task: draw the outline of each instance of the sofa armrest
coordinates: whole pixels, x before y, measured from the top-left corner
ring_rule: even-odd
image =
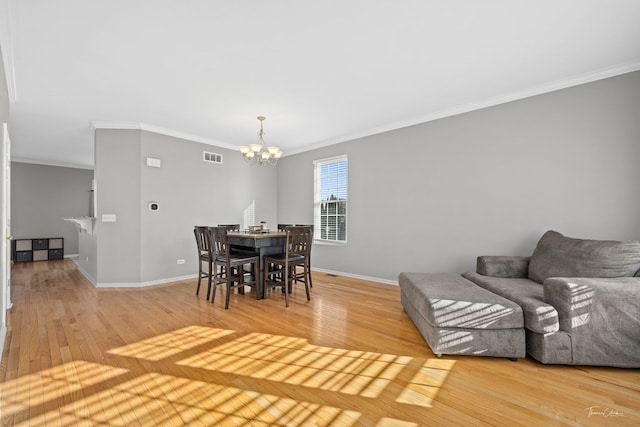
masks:
[[[574,364],[603,364],[606,360],[610,366],[612,360],[620,367],[640,367],[640,277],[620,277],[618,278],[547,278],[543,284],[544,301],[557,309],[560,330],[570,333]]]
[[[477,259],[477,265],[476,269],[477,273],[486,276],[508,278],[528,278],[528,271],[530,256],[525,257],[521,256],[479,256]]]

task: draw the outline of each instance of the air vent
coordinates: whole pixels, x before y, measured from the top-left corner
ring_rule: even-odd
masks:
[[[204,151],[203,154],[203,160],[206,162],[221,164],[223,163],[223,156],[224,155],[211,152]]]

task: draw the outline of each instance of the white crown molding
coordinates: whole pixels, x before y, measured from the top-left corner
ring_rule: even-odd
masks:
[[[38,160],[26,158],[11,156],[11,162],[25,163],[32,164],[36,164],[45,166],[49,166],[80,169],[90,170],[94,170],[94,167],[91,165],[84,165],[68,163],[60,162],[55,162]]]
[[[387,124],[359,132],[340,136],[322,141],[318,143],[296,149],[288,149],[284,157],[370,136],[461,114],[527,98],[592,82],[640,70],[640,62],[634,62],[605,68],[581,75],[571,77],[524,90],[486,99],[449,109],[397,122]],[[98,129],[122,129],[143,130],[187,140],[238,151],[238,147],[235,145],[188,133],[140,122],[117,122],[95,121],[90,124],[92,132]]]
[[[119,122],[93,121],[91,124],[91,130],[93,133],[97,129],[116,129],[139,130],[147,131],[173,137],[229,149],[239,151],[238,147],[232,144],[227,143],[180,131],[166,128],[142,122]]]
[[[618,65],[571,77],[542,85],[523,91],[515,92],[491,98],[422,116],[373,128],[356,133],[329,139],[316,144],[298,149],[288,150],[288,155],[296,154],[365,137],[399,129],[457,115],[535,96],[584,84],[640,70],[640,62],[636,62]]]
[[[10,103],[13,103],[17,101],[17,90],[15,76],[14,56],[13,49],[13,43],[11,29],[10,11],[9,0],[0,0],[0,45],[2,52],[2,59],[4,66],[7,89]]]

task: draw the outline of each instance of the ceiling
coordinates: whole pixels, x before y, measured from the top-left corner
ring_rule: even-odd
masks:
[[[282,147],[286,155],[640,69],[640,0],[553,0],[531,1],[495,0],[476,1],[384,0],[253,0],[233,1],[211,0],[0,0],[0,39],[10,95],[10,126],[13,160],[89,168],[93,165],[93,122],[99,127],[141,128],[230,148],[256,141],[260,114],[264,116],[265,143]]]

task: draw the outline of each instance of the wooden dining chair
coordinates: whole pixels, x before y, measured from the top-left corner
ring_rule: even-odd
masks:
[[[291,227],[295,225],[293,224],[277,224],[277,231],[280,232],[286,232],[286,229],[289,227]]]
[[[248,255],[232,253],[229,247],[226,227],[208,227],[208,234],[213,256],[213,290],[211,298],[211,303],[215,302],[216,291],[217,285],[222,284],[226,285],[225,305],[225,309],[229,309],[230,295],[233,289],[238,289],[240,293],[244,293],[244,286],[250,286],[256,289],[256,297],[260,298],[259,285],[259,257],[255,255]],[[247,264],[251,264],[251,271],[245,270]]]
[[[213,256],[209,242],[208,232],[207,231],[208,227],[204,226],[194,226],[194,233],[197,245],[198,257],[198,266],[199,266],[197,287],[196,291],[196,295],[199,295],[202,278],[208,278],[207,295],[207,299],[209,299],[212,285],[213,265]],[[204,265],[209,266],[205,272]]]
[[[218,224],[218,227],[221,227],[226,228],[227,232],[239,232],[241,231],[240,224]],[[242,255],[249,253],[245,250],[241,250],[237,248],[231,247],[231,251],[232,255],[235,253],[242,254],[244,254]],[[253,271],[249,268],[248,272],[254,273],[253,272]],[[222,273],[224,274],[224,269],[223,267]]]
[[[309,249],[307,256],[307,261],[305,265],[306,271],[307,276],[308,274],[309,286],[309,287],[313,287],[311,276],[311,249]],[[295,224],[296,227],[309,227],[311,232],[311,239],[313,242],[314,232],[314,226],[313,224],[307,225],[299,224]]]
[[[298,227],[310,227],[312,236],[312,240],[313,238],[313,225],[293,224],[278,224],[278,231],[287,231],[285,230],[289,227],[295,226]],[[308,269],[306,272],[308,274],[309,286],[313,287],[312,281],[311,278],[311,260],[310,262],[311,251],[309,251],[308,256],[307,262],[305,264],[305,268]]]
[[[299,281],[304,282],[307,300],[310,301],[310,277],[307,273],[308,270],[306,265],[311,248],[313,237],[310,227],[302,227],[292,226],[286,228],[287,237],[284,253],[265,257],[263,263],[263,274],[265,285],[265,297],[267,287],[275,287],[282,286],[285,294],[285,306],[289,307],[289,294],[292,290],[292,284]],[[302,266],[303,270],[300,275],[296,273],[296,266]]]

